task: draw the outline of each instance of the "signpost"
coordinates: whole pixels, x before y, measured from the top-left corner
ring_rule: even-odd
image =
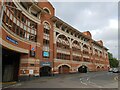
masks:
[[[40,64],[40,66],[50,66],[51,67],[52,66],[52,62],[45,62],[41,61]]]
[[[18,42],[10,37],[8,36],[7,35],[6,39],[15,44],[18,44]]]
[[[29,70],[29,74],[32,75],[34,74],[34,71],[33,70]]]

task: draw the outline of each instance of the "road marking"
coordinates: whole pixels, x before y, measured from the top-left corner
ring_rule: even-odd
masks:
[[[19,83],[17,84],[8,86],[2,87],[5,88],[9,88],[17,86],[21,86],[23,84]]]
[[[87,82],[89,79],[91,78],[87,78]]]
[[[82,80],[81,82],[82,84],[87,85],[87,83],[84,83]]]
[[[115,79],[113,80],[118,80],[118,76],[117,76],[113,78]]]
[[[81,85],[82,84],[87,85],[87,83],[85,83],[81,80],[84,78],[80,78]]]
[[[17,82],[0,82],[0,84],[15,84]]]
[[[102,88],[102,86],[98,85],[97,84],[90,81],[89,82],[89,83],[100,88]]]

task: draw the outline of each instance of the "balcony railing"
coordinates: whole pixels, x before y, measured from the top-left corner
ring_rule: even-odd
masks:
[[[16,17],[16,16],[11,9],[6,6],[5,7],[3,16],[3,20],[2,20],[5,26],[7,26],[8,29],[17,35],[18,35],[23,38],[28,40],[36,42],[37,33],[36,30],[37,32],[36,28],[33,27],[28,24],[29,20],[28,19],[28,23],[27,21],[26,23],[21,20],[19,19],[21,18]]]

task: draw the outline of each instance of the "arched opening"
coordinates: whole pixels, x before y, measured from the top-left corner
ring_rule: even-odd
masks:
[[[104,67],[102,65],[102,70],[104,70]]]
[[[100,71],[100,66],[97,66],[97,71]]]
[[[51,14],[50,10],[48,8],[44,7],[44,11],[49,14]]]
[[[67,37],[63,35],[59,35],[57,38],[56,43],[57,43],[57,47],[60,48],[66,49],[70,49],[70,45],[69,41]]]
[[[85,55],[89,55],[89,49],[87,45],[85,43],[83,46],[83,54]]]
[[[87,73],[87,66],[83,65],[78,68],[78,72],[83,73]]]
[[[47,66],[43,66],[45,67],[41,67],[40,70],[40,76],[51,76],[51,67]]]
[[[59,67],[59,74],[68,74],[70,71],[70,67],[66,65],[63,65]]]
[[[20,62],[20,53],[14,51],[4,48],[2,50],[2,81],[5,82],[14,81],[18,81],[19,66]]]
[[[70,60],[70,45],[69,41],[67,37],[63,35],[59,35],[58,37],[57,35],[56,44],[57,49],[56,47],[57,55],[56,59],[57,57],[57,59],[66,60]],[[58,50],[62,50],[66,52],[67,52],[69,53],[58,52]]]
[[[78,56],[81,54],[81,50],[80,45],[78,41],[74,40],[72,44],[72,50],[73,56],[72,54],[73,60],[74,61],[81,61],[82,60],[81,56]],[[76,56],[76,54],[77,54],[77,55]]]

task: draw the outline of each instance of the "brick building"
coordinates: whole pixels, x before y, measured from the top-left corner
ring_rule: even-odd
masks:
[[[92,37],[91,33],[89,31],[83,32],[81,32],[77,30],[71,26],[55,16],[55,10],[53,6],[52,6],[50,2],[36,2],[32,0],[29,1],[31,2],[19,2],[22,0],[14,0],[11,2],[6,2],[3,0],[4,2],[1,2],[2,8],[1,13],[2,21],[0,33],[0,38],[2,42],[0,42],[2,46],[2,69],[3,81],[9,81],[26,80],[30,77],[50,75],[53,74],[68,73],[81,72],[79,73],[90,71],[94,71],[107,70],[109,67],[109,63],[108,59],[107,48],[103,46],[103,44],[102,40],[98,41],[93,40]]]

